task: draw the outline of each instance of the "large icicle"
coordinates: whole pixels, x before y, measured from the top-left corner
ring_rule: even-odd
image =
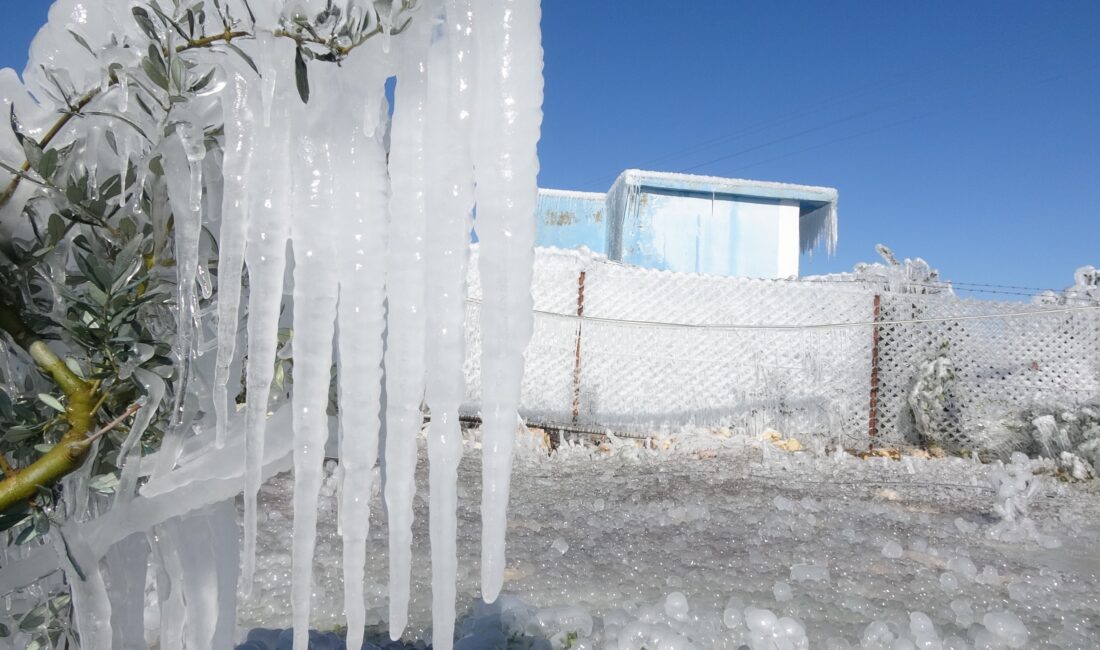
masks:
[[[333,339],[338,295],[338,267],[336,263],[336,242],[341,235],[333,214],[334,203],[332,143],[336,135],[345,136],[330,127],[332,100],[340,96],[335,84],[335,68],[315,68],[314,78],[322,92],[315,92],[308,107],[296,101],[293,211],[291,221],[291,237],[294,256],[293,323],[294,376],[293,407],[294,439],[294,510],[292,560],[292,618],[295,648],[307,649],[312,590],[312,566],[316,535],[317,503],[323,474],[324,448],[329,433],[327,411],[331,375]]]
[[[216,446],[224,447],[229,404],[227,387],[229,371],[235,357],[242,272],[247,237],[249,173],[253,144],[253,129],[256,122],[252,106],[254,102],[248,78],[242,72],[233,72],[223,104],[225,139],[223,162],[223,187],[218,265],[218,343],[213,392],[216,421]]]
[[[430,56],[426,151],[428,163],[428,208],[433,220],[427,234],[427,328],[426,349],[429,362],[426,397],[432,418],[428,437],[432,587],[433,647],[439,650],[450,650],[453,644],[457,567],[456,541],[457,535],[457,470],[463,449],[458,410],[464,396],[465,284],[473,193],[471,139],[473,71],[471,50],[472,6],[469,0],[449,0],[446,6],[447,22],[443,37],[432,45]]]
[[[388,334],[385,358],[385,374],[387,395],[385,460],[386,464],[385,496],[389,530],[389,632],[392,639],[398,639],[406,626],[410,583],[414,480],[417,451],[417,437],[422,421],[421,407],[424,385],[424,254],[424,236],[426,224],[424,153],[427,47],[431,27],[423,10],[401,40],[400,65],[395,94],[389,165],[391,182],[389,256],[387,285],[388,307]]]
[[[247,593],[251,588],[255,564],[257,495],[260,487],[270,389],[273,376],[289,231],[291,182],[288,105],[292,99],[281,85],[281,96],[264,95],[265,113],[270,109],[271,117],[269,126],[253,125],[257,130],[255,157],[263,162],[250,169],[249,215],[248,233],[245,257],[249,275],[247,340],[245,451],[245,474],[242,564],[242,582]],[[292,52],[289,48],[276,48],[274,38],[260,36],[261,55],[259,61],[264,80],[274,80],[281,63],[289,62]]]
[[[366,546],[369,528],[372,471],[378,455],[379,418],[384,319],[385,273],[389,184],[381,132],[367,132],[355,111],[346,111],[340,124],[351,134],[341,146],[336,183],[337,218],[342,229],[339,243],[340,297],[338,308],[338,372],[340,445],[339,456],[343,477],[340,525],[343,542],[343,565],[348,647],[361,648],[366,620],[364,593]],[[379,112],[385,104],[382,69],[376,59],[380,54],[375,46],[370,46],[345,65],[345,72],[366,91],[352,96],[364,97],[364,104]]]
[[[474,154],[476,177],[477,218],[475,226],[480,245],[479,259],[483,292],[481,312],[482,348],[482,407],[483,473],[482,518],[482,596],[488,603],[495,600],[503,584],[506,517],[516,422],[524,360],[523,354],[533,328],[531,285],[538,164],[536,148],[541,126],[543,86],[541,36],[539,26],[541,11],[538,0],[492,0],[478,5],[477,28],[474,33],[478,65],[478,81]]]

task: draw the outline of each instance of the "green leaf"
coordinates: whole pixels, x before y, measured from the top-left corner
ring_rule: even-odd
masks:
[[[170,77],[173,88],[181,90],[185,87],[185,81],[187,77],[187,69],[182,58],[178,56],[171,57],[169,68],[170,70]]]
[[[150,58],[143,58],[141,65],[143,70],[152,82],[157,86],[166,91],[168,90],[169,84],[165,71]]]
[[[154,24],[146,10],[140,7],[135,7],[131,10],[135,20],[144,33],[152,40],[159,40],[159,35]]]
[[[91,115],[107,117],[120,120],[124,122],[133,128],[143,137],[148,141],[152,142],[151,140],[144,130],[135,122],[126,116],[121,114],[102,111],[85,111],[84,115]]]
[[[112,151],[116,156],[119,155],[117,140],[114,132],[110,130],[106,130],[104,135],[107,142]]]
[[[39,534],[37,528],[33,525],[28,525],[19,533],[14,542],[15,545],[22,545],[36,538]],[[20,627],[24,629],[32,629],[30,628],[24,628],[22,621]],[[32,627],[38,627],[39,623],[32,625]]]
[[[38,143],[32,138],[27,137],[20,140],[27,160],[33,169],[37,171],[44,154]]]
[[[97,476],[90,481],[88,485],[89,489],[102,494],[113,494],[117,489],[119,485],[119,479],[117,475],[113,473],[108,473]]]
[[[295,77],[298,92],[303,103],[308,103],[310,92],[308,78],[308,72],[304,58],[302,48],[297,47],[295,57]]]
[[[14,102],[10,107],[10,126],[13,132],[20,144],[27,138],[23,132],[21,123],[16,115]]]
[[[226,46],[232,51],[239,55],[252,70],[258,75],[262,76],[254,60],[238,46],[231,42],[226,42]]]
[[[49,149],[44,152],[36,170],[44,179],[48,179],[52,177],[57,168],[59,160],[59,152],[55,149]]]
[[[71,30],[67,30],[74,39],[94,56],[97,56],[95,52],[88,43],[81,35],[70,29]]]
[[[51,245],[55,245],[63,237],[65,228],[64,222],[60,215],[56,213],[52,213],[48,219],[47,226],[47,231]]]
[[[249,4],[249,0],[243,0],[244,5],[249,15],[252,24],[255,25],[256,19],[254,13]]]
[[[216,72],[216,70],[212,68],[189,88],[191,92],[197,92],[208,86],[212,80]]]
[[[179,24],[166,15],[155,3],[148,4],[150,7],[166,25],[174,28],[180,35],[182,37],[189,40],[188,36]]]
[[[61,413],[65,413],[65,408],[59,400],[51,395],[44,393],[39,393],[38,398],[49,407]]]
[[[33,630],[41,626],[45,623],[48,610],[46,603],[43,603],[28,611],[20,620],[19,626],[21,630],[28,631]]]
[[[66,366],[70,369],[71,372],[80,378],[84,380],[84,374],[78,362],[70,357],[65,359]]]

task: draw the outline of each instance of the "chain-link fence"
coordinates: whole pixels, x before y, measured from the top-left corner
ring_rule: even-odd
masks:
[[[650,431],[687,425],[727,426],[753,436],[768,427],[790,435],[821,436],[853,448],[919,442],[922,434],[933,433],[937,443],[995,451],[1011,437],[1014,424],[1027,409],[1072,409],[1100,399],[1100,306],[1065,306],[968,300],[929,288],[846,281],[819,282],[742,279],[655,271],[611,263],[574,251],[538,249],[533,284],[535,323],[522,390],[522,414],[535,423],[602,426],[621,431]],[[467,332],[467,408],[475,412],[480,396],[479,285],[476,258],[471,263]],[[933,394],[933,399],[915,402],[926,411],[922,431],[911,405],[914,388]],[[946,360],[938,377],[930,377],[926,366],[936,359]]]

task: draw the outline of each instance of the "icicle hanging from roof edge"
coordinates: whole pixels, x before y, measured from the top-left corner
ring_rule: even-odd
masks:
[[[457,553],[457,470],[463,452],[458,410],[464,397],[465,323],[466,278],[474,188],[471,152],[472,73],[471,46],[473,7],[470,0],[447,0],[445,28],[430,50],[427,136],[426,140],[428,209],[434,220],[427,233],[427,335],[425,343],[428,361],[426,400],[432,415],[428,438],[433,648],[450,650],[453,643],[456,607]]]
[[[230,368],[234,360],[239,323],[238,317],[248,224],[248,179],[254,142],[252,126],[256,123],[252,106],[255,102],[249,78],[242,73],[234,71],[222,101],[225,144],[223,159],[223,184],[218,269],[218,294],[217,349],[213,393],[216,422],[215,444],[219,448],[224,448],[229,407],[228,384]]]
[[[838,237],[838,226],[837,205],[836,201],[832,201],[799,218],[800,246],[801,253],[810,254],[824,242],[827,255],[835,254]]]
[[[482,362],[483,482],[482,505],[482,597],[488,602],[494,602],[502,588],[505,564],[506,513],[525,349],[533,331],[533,302],[531,293],[538,169],[537,144],[541,128],[543,91],[540,2],[529,0],[496,0],[479,4],[474,40],[478,70],[473,153],[476,173],[477,225],[482,288],[481,323],[483,342]]]
[[[407,623],[410,580],[414,484],[418,435],[423,421],[421,409],[424,385],[424,254],[424,235],[426,226],[424,136],[427,51],[432,26],[428,18],[433,14],[422,7],[410,28],[396,44],[398,63],[398,80],[395,91],[389,163],[391,186],[387,289],[388,305],[387,343],[385,355],[385,375],[387,400],[385,457],[386,469],[385,497],[389,531],[389,635],[395,640],[400,637]]]
[[[347,646],[361,648],[367,619],[364,595],[366,548],[369,531],[373,468],[377,461],[380,420],[381,365],[383,349],[385,283],[389,185],[382,136],[352,109],[341,114],[342,127],[349,135],[346,142],[337,141],[347,168],[336,177],[336,214],[342,233],[339,243],[340,291],[337,320],[338,334],[338,390],[340,441],[339,455],[341,471],[339,525],[343,547],[344,606],[347,623]],[[371,43],[344,64],[344,92],[349,106],[363,105],[379,113],[385,104],[384,89],[385,69],[379,44]],[[349,77],[359,85],[346,83]]]

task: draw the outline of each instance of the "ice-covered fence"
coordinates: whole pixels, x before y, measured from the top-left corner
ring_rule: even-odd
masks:
[[[535,422],[594,425],[635,432],[687,424],[728,425],[753,434],[768,426],[786,433],[822,435],[848,446],[867,447],[873,438],[883,445],[918,439],[907,399],[923,361],[946,353],[956,370],[943,421],[947,438],[968,447],[992,448],[987,439],[1004,433],[986,430],[1024,404],[1071,405],[1100,396],[1100,310],[1049,313],[1052,306],[963,300],[950,293],[910,294],[880,283],[754,280],[656,271],[616,264],[572,250],[538,249],[532,289],[536,316],[522,392],[523,414]],[[479,279],[471,272],[467,316],[467,411],[476,411],[479,400]],[[973,321],[944,319],[982,315]]]
[[[539,249],[532,292],[536,311],[535,333],[528,351],[522,397],[525,416],[537,421],[607,426],[622,430],[641,430],[692,423],[736,425],[752,432],[767,426],[789,431],[814,431],[835,436],[866,435],[871,342],[867,328],[825,328],[830,323],[868,320],[872,309],[872,295],[856,286],[836,283],[828,286],[653,271],[613,263],[572,251]],[[471,273],[467,333],[467,407],[475,410],[481,392],[478,385],[478,277]]]
[[[898,322],[880,327],[878,418],[881,428],[901,439],[915,440],[918,434],[907,398],[913,387],[918,363],[939,354],[949,361],[953,376],[946,384],[946,399],[937,424],[941,441],[953,446],[1004,452],[1021,437],[1019,414],[1033,409],[1068,410],[1100,399],[1100,309],[1070,307],[1071,311],[1060,311],[1057,305],[961,299],[950,294],[927,295],[882,293],[882,320]]]

